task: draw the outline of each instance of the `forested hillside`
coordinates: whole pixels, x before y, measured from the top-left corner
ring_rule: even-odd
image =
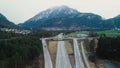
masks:
[[[96,52],[97,56],[102,59],[114,60],[115,61],[120,61],[120,37],[100,37],[98,41],[98,46]]]
[[[43,37],[48,37],[52,35],[50,32],[44,31],[36,32],[26,35],[18,34],[7,32],[0,31],[0,68],[25,68],[27,66],[32,65],[33,61],[41,55],[43,56],[42,48],[42,44],[40,38]],[[43,61],[42,59],[41,61]]]
[[[16,25],[12,22],[9,21],[4,15],[0,13],[0,28],[20,28],[20,27]]]

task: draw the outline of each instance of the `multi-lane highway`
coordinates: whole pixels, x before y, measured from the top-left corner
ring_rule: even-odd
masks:
[[[85,54],[85,51],[83,46],[83,42],[81,40],[81,49],[83,58],[86,68],[90,68],[90,66],[88,62],[87,58]]]
[[[77,39],[74,38],[73,40],[74,44],[74,50],[75,60],[76,68],[85,68],[82,58],[81,52],[80,51],[78,45]]]
[[[44,56],[45,68],[53,68],[52,62],[50,56],[48,49],[47,44],[45,40],[46,39],[42,39],[43,48]]]
[[[58,39],[57,50],[56,61],[55,68],[71,68],[74,66],[71,66],[70,60],[67,52],[65,46],[64,39],[66,38],[64,38],[62,33],[58,35],[57,38]],[[78,46],[79,46],[77,40],[78,39],[80,38],[70,38],[73,39],[73,44],[75,59],[75,68],[90,68],[90,67],[87,60],[85,53],[85,51],[83,47],[83,42],[81,42],[80,46],[80,50]],[[51,59],[48,49],[47,45],[45,40],[47,39],[47,40],[50,38],[43,38],[42,41],[44,54],[45,66],[45,68],[53,68],[52,62]]]
[[[58,40],[61,40],[57,42],[59,43],[58,44],[57,47],[58,45],[57,50],[57,55],[56,64],[56,68],[72,68],[69,57],[64,45],[65,45],[64,41],[62,40],[63,36],[64,35],[60,34],[58,36]]]

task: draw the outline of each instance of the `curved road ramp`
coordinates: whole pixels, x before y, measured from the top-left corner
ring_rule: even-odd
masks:
[[[59,34],[57,37],[58,41],[57,46],[57,50],[56,61],[55,68],[90,68],[89,64],[87,60],[87,58],[84,52],[83,44],[81,41],[80,48],[79,50],[77,39],[78,41],[78,38],[72,38],[73,42],[74,53],[75,57],[75,62],[74,66],[72,66],[68,55],[67,51],[65,47],[65,44],[64,39],[65,39],[63,35],[63,33]],[[50,39],[48,38],[43,38],[41,39],[42,41],[43,46],[44,58],[45,66],[43,67],[48,68],[53,68],[54,67],[51,59],[49,51],[47,46],[46,39]]]

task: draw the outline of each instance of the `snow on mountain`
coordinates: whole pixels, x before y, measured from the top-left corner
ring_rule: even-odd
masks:
[[[28,28],[37,29],[48,29],[53,28],[57,29],[55,28],[66,29],[91,29],[89,28],[94,29],[101,29],[99,28],[105,29],[114,28],[113,25],[113,24],[118,25],[119,25],[118,21],[119,22],[119,21],[120,20],[119,17],[119,16],[113,20],[102,20],[104,19],[100,16],[96,14],[92,13],[83,13],[79,12],[76,10],[67,6],[56,6],[58,7],[53,7],[39,13],[30,19],[21,24],[20,25],[20,26]],[[108,22],[113,22],[111,23]],[[119,19],[119,20],[118,20],[116,19]],[[116,26],[118,27],[120,26]],[[114,23],[115,22],[117,23]]]
[[[31,20],[37,21],[37,20],[49,18],[60,17],[72,14],[78,14],[79,12],[77,10],[70,8],[67,6],[56,6],[58,7],[53,7],[46,10],[42,12],[41,12],[33,17],[34,18],[29,19],[29,21],[33,21]]]
[[[30,19],[21,24],[20,25],[20,26],[30,28],[36,29],[43,28],[50,28],[48,27],[54,28],[52,27],[66,28],[77,27],[75,28],[79,27],[77,28],[82,28],[83,26],[92,27],[95,28],[93,27],[94,25],[95,24],[99,23],[100,20],[101,22],[101,17],[98,15],[90,13],[81,13],[74,9],[67,6],[56,6],[58,7],[53,7],[39,13]],[[96,21],[97,23],[95,23]],[[89,25],[90,24],[92,25]]]

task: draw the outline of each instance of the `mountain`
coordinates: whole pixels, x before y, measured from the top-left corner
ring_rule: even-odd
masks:
[[[18,26],[8,20],[5,16],[0,13],[0,28],[18,28]]]
[[[116,28],[120,28],[120,15],[116,16],[116,17],[112,19],[114,23]]]
[[[45,26],[46,25],[50,26],[48,22],[48,25],[47,23],[43,23],[48,21],[54,19],[58,20],[57,19],[66,17],[70,15],[77,15],[79,12],[77,10],[70,8],[66,6],[62,6],[58,7],[55,7],[51,8],[39,13],[30,19],[25,22],[26,23],[20,24],[24,27],[29,27],[34,28],[35,27],[36,29],[36,25],[38,29],[40,27],[41,28]],[[54,23],[53,22],[53,24],[54,24]],[[52,24],[51,23],[51,25],[52,25]]]
[[[112,18],[104,20],[103,21],[101,25],[102,25],[102,28],[105,28],[106,27],[110,29],[119,28],[120,30],[120,15],[116,16]]]
[[[63,6],[59,7],[54,7],[46,10],[42,12],[41,12],[29,20],[36,20],[34,21],[41,19],[46,19],[47,17],[47,19],[59,17],[63,17],[67,15],[75,14],[79,13],[77,10],[70,8],[66,6]]]
[[[28,28],[37,29],[41,29],[54,30],[52,29],[56,30],[67,29],[71,30],[75,29],[73,30],[84,29],[98,29],[103,28],[101,29],[105,28],[103,29],[113,28],[113,24],[111,23],[110,25],[108,22],[114,21],[110,19],[106,20],[103,20],[101,16],[91,13],[83,13],[79,12],[76,10],[67,6],[58,6],[60,7],[56,7],[50,8],[46,10],[39,13],[33,17],[21,24],[20,25],[20,26]]]
[[[120,28],[120,15],[119,15],[115,17],[107,20],[108,21],[111,23],[111,26],[112,24],[114,28]]]

